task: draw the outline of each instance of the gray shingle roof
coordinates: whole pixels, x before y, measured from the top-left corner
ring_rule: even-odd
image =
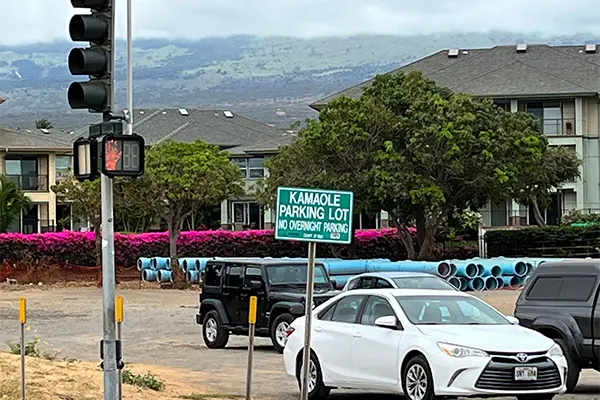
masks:
[[[45,133],[37,129],[25,129],[17,130],[6,128],[0,128],[0,148],[12,150],[22,149],[27,150],[67,150],[72,149],[72,146],[69,135],[55,130],[46,130],[50,133]]]
[[[246,154],[246,150],[253,152],[259,149],[265,152],[274,152],[282,145],[290,143],[289,134],[285,131],[234,113],[232,118],[226,117],[223,110],[211,110],[185,109],[188,115],[184,115],[176,108],[165,108],[161,109],[135,109],[133,113],[134,129],[135,133],[144,137],[148,145],[156,144],[168,139],[180,142],[192,142],[199,139],[210,144],[218,145],[236,155]],[[77,132],[73,140],[87,134],[88,128],[86,127]]]
[[[448,50],[443,50],[390,72],[411,72],[419,69],[425,76],[433,80],[439,85],[477,97],[508,97],[578,95],[591,95],[600,93],[600,46],[595,53],[587,53],[584,45],[570,46],[529,45],[524,53],[516,52],[516,45],[494,47],[487,49],[460,49],[458,57],[448,57]],[[369,80],[317,101],[310,106],[320,110],[330,101],[340,96],[359,98],[364,88],[370,86],[374,80]]]

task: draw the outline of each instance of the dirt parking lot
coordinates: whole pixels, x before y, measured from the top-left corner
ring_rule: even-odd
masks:
[[[193,291],[136,290],[118,290],[124,298],[125,310],[125,321],[123,327],[123,343],[124,361],[139,364],[154,364],[181,370],[186,382],[193,385],[224,393],[244,393],[247,337],[232,337],[227,348],[222,350],[209,350],[203,344],[200,326],[195,323],[198,299],[198,293]],[[17,342],[19,333],[18,314],[18,299],[22,296],[27,297],[29,330],[27,334],[30,340],[37,336],[51,348],[61,351],[60,358],[67,357],[87,361],[99,361],[99,341],[102,336],[102,291],[96,288],[70,288],[50,289],[30,288],[25,290],[0,291],[0,350],[8,350],[7,341]],[[298,399],[297,383],[285,375],[282,356],[272,350],[268,339],[257,339],[253,385],[255,397],[282,400]],[[600,374],[587,370],[583,375],[576,395],[562,395],[556,399],[600,399]],[[512,313],[516,291],[480,293],[481,297],[506,313]],[[396,397],[335,392],[338,399],[369,399],[378,400],[391,399]]]

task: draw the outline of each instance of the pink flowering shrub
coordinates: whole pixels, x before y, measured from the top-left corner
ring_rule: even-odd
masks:
[[[306,243],[281,241],[275,240],[273,230],[233,231],[216,230],[218,231],[190,231],[181,233],[178,245],[179,257],[209,257],[213,256],[232,257],[305,257],[307,252]],[[92,267],[95,263],[94,233],[90,232],[85,233],[68,231],[58,233],[52,233],[25,235],[21,234],[0,234],[0,253],[3,259],[14,262],[40,261],[51,264],[61,264],[66,263]],[[169,250],[168,233],[127,234],[115,234],[116,265],[126,267],[134,267],[139,257],[168,256]],[[406,252],[394,229],[357,231],[355,236],[356,258],[388,258],[394,260],[406,259]],[[470,247],[453,248],[452,254],[442,254],[436,249],[439,258],[468,258],[476,255],[478,249]],[[324,244],[318,246],[318,257],[333,257],[332,246]]]

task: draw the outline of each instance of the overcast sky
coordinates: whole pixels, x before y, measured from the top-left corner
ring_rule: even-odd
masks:
[[[304,37],[333,35],[342,36],[362,33],[385,34],[420,34],[468,31],[505,30],[517,32],[549,34],[569,34],[586,31],[600,33],[600,0],[346,0],[133,0],[134,37],[191,38],[237,34],[284,35]],[[5,45],[51,41],[57,39],[68,40],[68,22],[74,11],[69,0],[0,0],[0,43]],[[118,34],[122,37],[125,32],[125,0],[115,0],[118,6]]]

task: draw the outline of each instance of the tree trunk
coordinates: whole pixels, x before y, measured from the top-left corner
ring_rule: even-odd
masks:
[[[427,240],[427,221],[425,216],[422,212],[417,212],[415,216],[416,226],[417,232],[416,230],[417,241],[420,250],[425,241]]]
[[[101,223],[94,224],[95,246],[96,266],[98,271],[97,282],[97,286],[100,287],[102,286],[102,244],[101,227]]]
[[[407,252],[407,258],[410,260],[416,260],[416,253],[414,245],[414,241],[412,236],[406,225],[400,224],[397,228],[398,234]]]
[[[172,271],[173,281],[175,288],[180,288],[186,284],[185,275],[178,265],[177,243],[179,236],[179,230],[176,226],[175,228],[169,231],[169,253]]]
[[[435,244],[435,239],[440,223],[443,219],[445,211],[439,211],[434,213],[434,215],[428,218],[427,216],[420,212],[417,213],[417,221],[421,221],[420,225],[418,229],[423,231],[419,236],[419,253],[416,259],[424,261],[433,259],[433,251]]]
[[[414,245],[414,241],[412,236],[405,223],[400,222],[399,217],[393,212],[388,212],[392,226],[397,230],[397,234],[404,246],[407,253],[407,259],[412,260],[416,259],[416,253]]]
[[[427,224],[423,237],[424,237],[422,244],[420,242],[419,253],[416,259],[424,261],[427,260],[431,260],[433,257],[432,251],[435,244],[435,235],[437,228]]]
[[[531,195],[530,197],[529,195],[530,201],[530,203],[533,209],[533,212],[535,220],[538,226],[542,227],[546,226],[546,221],[545,223],[544,218],[540,211],[536,196],[535,195]]]

